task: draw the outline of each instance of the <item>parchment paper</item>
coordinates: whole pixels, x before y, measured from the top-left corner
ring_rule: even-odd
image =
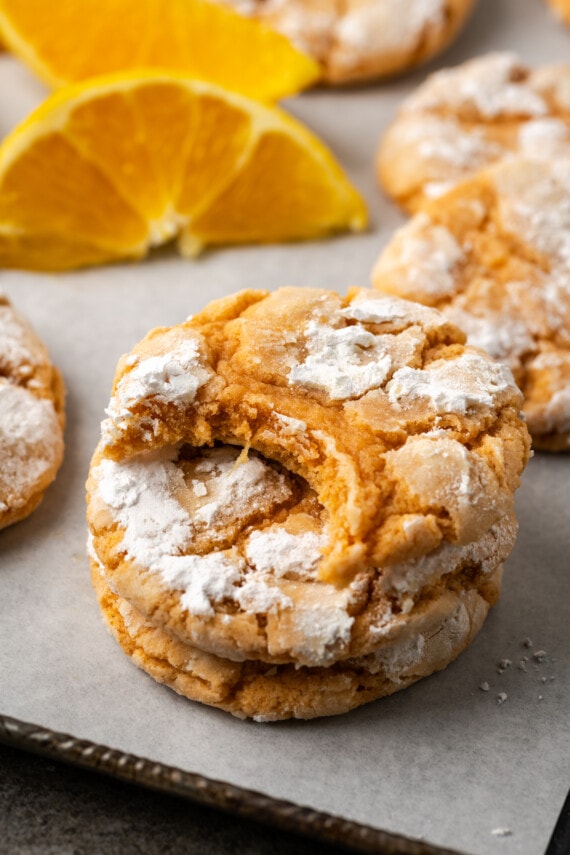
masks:
[[[520,537],[508,564],[503,596],[471,648],[446,670],[396,695],[335,719],[257,725],[182,699],[135,668],[104,630],[90,585],[85,554],[84,483],[118,356],[154,326],[179,322],[210,300],[244,287],[274,288],[287,284],[329,287],[344,292],[350,284],[365,285],[377,253],[404,217],[375,187],[372,162],[377,140],[400,100],[424,77],[426,70],[392,83],[338,92],[320,90],[291,101],[290,108],[329,143],[369,203],[373,223],[368,234],[300,245],[220,250],[188,263],[167,250],[138,265],[119,265],[59,276],[1,272],[0,283],[41,334],[68,385],[67,453],[62,471],[39,509],[29,520],[0,533],[0,712],[160,761],[379,827],[479,855],[543,852],[570,783],[570,660],[569,457],[537,455],[528,468],[519,496]],[[436,65],[451,64],[492,49],[517,49],[529,63],[570,59],[570,34],[550,15],[541,0],[482,0],[466,32]],[[0,136],[42,99],[45,91],[13,58],[0,58]],[[513,664],[499,675],[499,660],[510,659]],[[523,655],[530,657],[526,673],[517,667]],[[547,653],[542,663],[532,657],[540,649]],[[501,691],[508,697],[501,705],[496,698]]]

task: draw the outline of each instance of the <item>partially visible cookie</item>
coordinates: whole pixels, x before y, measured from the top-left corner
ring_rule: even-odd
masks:
[[[557,16],[566,24],[570,25],[570,0],[545,0]]]
[[[386,192],[407,210],[416,211],[431,199],[441,195],[482,168],[511,154],[547,160],[570,156],[570,64],[548,65],[533,71],[512,53],[493,53],[433,74],[403,103],[395,120],[381,140],[376,165],[379,182]]]
[[[47,488],[54,478],[63,458],[64,388],[60,374],[52,364],[44,346],[27,322],[14,310],[6,296],[0,290],[0,529],[27,517],[40,502]]]
[[[104,620],[121,647],[138,667],[187,698],[222,709],[238,717],[264,722],[293,718],[304,719],[341,714],[372,700],[389,695],[445,667],[469,645],[481,627],[490,607],[499,596],[502,572],[500,566],[488,577],[480,590],[474,587],[467,591],[448,592],[423,604],[396,639],[385,638],[371,655],[347,660],[327,667],[300,667],[292,664],[271,665],[255,660],[233,661],[210,654],[177,640],[147,619],[128,602],[111,591],[97,564],[92,562],[92,579]]]
[[[393,75],[425,62],[445,48],[460,30],[474,5],[475,0],[406,0],[404,5],[401,0],[221,0],[242,14],[260,19],[284,34],[300,49],[314,57],[322,66],[324,80],[334,84]]]
[[[509,364],[524,395],[524,412],[535,447],[553,451],[570,451],[570,160],[537,161],[514,157],[487,168],[430,204],[402,228],[382,253],[371,275],[377,289],[439,308],[447,318],[465,330],[469,341]]]

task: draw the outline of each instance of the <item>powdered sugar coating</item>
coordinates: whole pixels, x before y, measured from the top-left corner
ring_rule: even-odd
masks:
[[[505,150],[496,143],[489,141],[478,127],[469,131],[464,130],[459,122],[452,118],[444,119],[438,116],[427,115],[418,121],[403,123],[401,137],[406,142],[415,146],[421,158],[430,161],[441,161],[447,168],[454,167],[458,169],[475,168],[500,155]]]
[[[570,149],[570,127],[559,118],[544,118],[526,122],[520,126],[518,134],[519,152],[525,156],[536,158],[568,157]]]
[[[464,415],[477,408],[494,406],[498,395],[514,390],[516,386],[511,372],[505,364],[491,362],[477,353],[465,352],[453,360],[435,360],[426,369],[402,368],[396,372],[387,387],[389,399],[393,404],[404,405],[409,400],[422,399],[437,413],[459,413]]]
[[[384,188],[408,209],[419,210],[427,200],[442,194],[481,168],[512,154],[540,160],[570,157],[570,65],[549,66],[532,71],[511,53],[494,53],[467,62],[459,66],[432,74],[404,103],[396,119],[384,136],[378,154],[378,175]]]
[[[292,653],[306,664],[321,664],[329,658],[331,645],[349,640],[353,618],[346,612],[354,594],[350,587],[340,591],[330,585],[319,585],[318,596],[314,597],[298,587],[300,583],[315,582],[325,535],[312,531],[295,534],[276,524],[266,529],[252,531],[241,551],[232,546],[202,554],[195,553],[197,532],[205,520],[210,526],[230,515],[241,505],[251,508],[261,491],[273,491],[276,502],[283,492],[273,470],[255,456],[240,465],[237,450],[226,448],[212,450],[213,459],[199,460],[195,468],[206,480],[208,497],[216,496],[214,510],[211,501],[193,513],[181,504],[184,476],[176,449],[170,448],[119,463],[103,458],[93,473],[100,497],[119,525],[122,533],[121,552],[145,573],[158,576],[166,589],[179,592],[181,606],[195,617],[212,618],[223,601],[231,601],[244,612],[269,614],[295,611],[288,619],[287,641]]]
[[[450,231],[446,228],[432,222],[426,214],[421,213],[411,220],[406,230],[396,234],[395,238],[385,251],[382,260],[383,268],[390,277],[399,282],[399,296],[414,300],[416,283],[420,283],[421,290],[429,292],[432,300],[436,301],[453,293],[455,289],[454,269],[464,258],[464,252]],[[399,241],[399,234],[406,237]]]
[[[558,451],[570,446],[564,400],[570,377],[568,368],[554,374],[539,368],[541,354],[554,352],[567,361],[570,350],[570,201],[570,159],[529,159],[513,156],[487,168],[465,183],[452,195],[434,201],[428,210],[417,215],[397,233],[374,267],[373,280],[378,288],[435,306],[467,333],[469,343],[487,350],[492,356],[507,362],[525,396],[524,411],[536,444]],[[432,233],[442,221],[460,246],[464,260],[450,272],[449,290],[434,289],[432,271],[440,256],[440,248]],[[414,253],[419,241],[424,249],[424,258]]]
[[[343,317],[364,323],[377,325],[387,323],[418,324],[427,330],[441,327],[442,319],[440,314],[419,304],[390,295],[384,295],[367,292],[360,292],[342,312]]]
[[[1,290],[0,291],[0,340],[1,344],[0,361],[0,368],[3,374],[9,374],[13,382],[21,384],[30,383],[34,386],[33,373],[46,362],[47,355],[45,349],[25,321],[18,314],[17,316]]]
[[[446,4],[445,0],[411,0],[407,5],[405,14],[401,14],[400,0],[381,0],[381,2],[357,3],[347,3],[347,12],[339,21],[335,31],[338,52],[342,57],[341,61],[349,65],[355,65],[362,55],[378,52],[393,52],[405,50],[405,46],[414,45],[426,27],[442,28],[445,20]]]
[[[396,591],[401,595],[415,595],[426,585],[435,583],[447,574],[455,572],[458,566],[463,565],[480,566],[482,573],[491,574],[499,563],[506,559],[512,548],[516,537],[517,525],[514,517],[507,515],[491,527],[479,539],[467,544],[461,544],[445,542],[430,553],[400,564],[392,565],[385,568],[382,581],[383,587],[390,592]],[[467,493],[468,478],[459,479],[460,495]],[[421,517],[416,520],[421,526]]]
[[[556,160],[550,163],[545,162],[530,164],[525,168],[525,161],[514,160],[491,172],[491,177],[498,196],[498,212],[505,230],[517,235],[529,246],[547,257],[551,267],[563,266],[565,273],[570,262],[570,160]]]
[[[212,467],[209,474],[210,492],[218,493],[216,503],[210,503],[206,514],[197,513],[194,520],[176,498],[176,493],[183,490],[183,475],[176,463],[178,454],[172,449],[166,449],[149,457],[132,459],[123,463],[102,459],[95,473],[101,498],[114,514],[123,531],[122,547],[128,558],[152,573],[157,573],[168,588],[182,591],[181,603],[192,615],[213,616],[215,603],[227,598],[250,607],[266,610],[269,603],[286,607],[292,604],[273,587],[257,582],[257,589],[251,584],[244,586],[246,565],[243,558],[230,549],[203,555],[192,554],[192,533],[198,523],[209,522],[230,510],[223,502],[256,500],[257,488],[263,487],[263,472],[259,472],[260,462],[254,459],[253,467],[256,471],[251,474],[249,463],[245,463],[231,474]],[[218,479],[222,480],[222,486],[216,485]]]
[[[300,535],[291,534],[281,526],[274,525],[266,529],[253,532],[248,539],[246,545],[246,557],[249,564],[258,571],[264,573],[273,572],[276,577],[294,574],[304,580],[315,579],[318,564],[322,556],[322,548],[325,544],[325,538],[323,534],[319,534],[310,531]]]
[[[0,377],[0,514],[23,507],[36,492],[43,490],[52,479],[54,470],[59,464],[62,453],[61,428],[52,401],[37,398],[26,389],[11,384]]]
[[[257,506],[267,490],[271,489],[274,502],[284,501],[290,497],[291,491],[283,475],[274,471],[255,456],[249,456],[246,460],[238,461],[239,449],[217,448],[209,452],[207,457],[199,460],[194,469],[195,474],[200,477],[203,489],[198,491],[205,502],[197,501],[192,520],[193,527],[211,527],[239,514],[236,508],[247,505],[249,511]]]
[[[44,491],[54,478],[63,456],[63,383],[50,361],[46,349],[27,322],[14,310],[5,294],[0,289],[0,528],[22,519],[30,513],[40,501]]]
[[[166,353],[141,359],[135,355],[131,355],[126,363],[131,369],[118,384],[106,412],[109,418],[103,423],[103,434],[109,441],[124,429],[133,411],[140,403],[154,398],[180,406],[194,401],[199,389],[207,383],[212,374],[204,363],[197,340],[190,338],[176,344]]]
[[[290,384],[326,391],[332,400],[341,400],[361,396],[370,389],[377,388],[385,382],[391,367],[391,360],[386,348],[386,343],[381,336],[376,336],[359,326],[350,326],[338,329],[333,329],[312,320],[308,323],[305,332],[308,352],[305,360],[292,367],[289,376]]]
[[[456,112],[467,109],[479,117],[487,119],[511,115],[536,117],[546,115],[548,108],[544,98],[523,80],[520,80],[522,67],[518,57],[511,53],[495,53],[468,62],[459,67],[436,72],[403,104],[403,111],[446,109]]]
[[[512,371],[519,366],[524,355],[534,349],[534,340],[526,323],[509,312],[508,305],[503,312],[488,311],[484,316],[474,314],[457,303],[453,303],[443,309],[444,314],[467,334],[469,344],[484,350],[496,359],[506,362]]]

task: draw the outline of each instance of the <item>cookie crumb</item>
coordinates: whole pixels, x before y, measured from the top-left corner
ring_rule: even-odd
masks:
[[[533,645],[533,644],[532,640],[528,637],[527,637],[523,640],[522,644],[527,648],[531,648]]]
[[[518,666],[517,666],[519,670],[526,672],[527,671],[527,667],[528,657],[523,657],[519,662]]]
[[[497,695],[497,704],[501,705],[502,704],[506,701],[508,696],[506,692],[502,692]]]
[[[538,700],[541,701],[543,700],[543,695],[538,695]]]
[[[512,836],[513,833],[511,829],[504,827],[499,827],[492,830],[491,834],[496,837],[505,837]]]
[[[208,492],[206,485],[201,481],[193,478],[192,483],[193,491],[195,496],[200,497],[206,496]]]
[[[537,662],[541,663],[546,660],[547,656],[546,652],[543,650],[539,650],[533,653],[533,657]]]
[[[488,682],[486,681],[485,681],[480,684],[479,689],[482,691],[487,692],[490,690],[490,686]]]

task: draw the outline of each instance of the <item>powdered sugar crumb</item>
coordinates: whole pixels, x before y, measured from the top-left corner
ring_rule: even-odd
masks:
[[[492,830],[491,834],[496,837],[505,837],[512,836],[513,833],[511,829],[504,827],[500,827]]]

